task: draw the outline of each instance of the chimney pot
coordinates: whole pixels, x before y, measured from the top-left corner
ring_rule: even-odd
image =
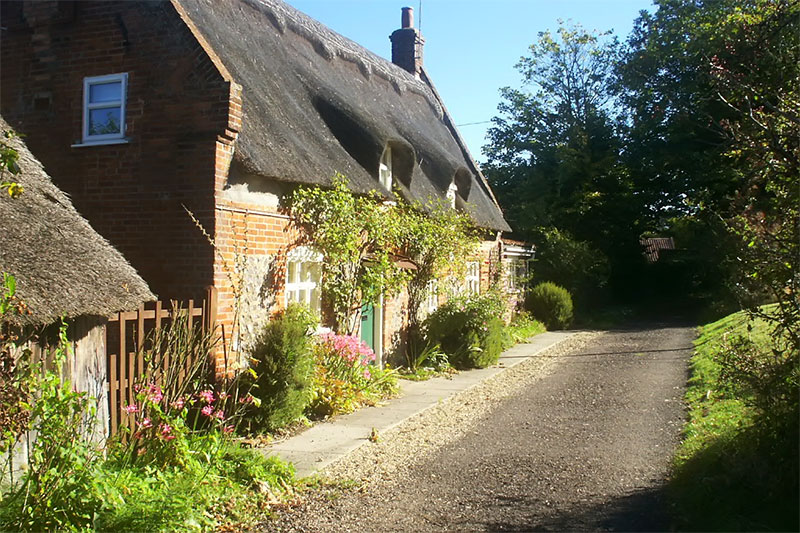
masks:
[[[413,7],[403,7],[401,17],[401,29],[413,28],[414,26]]]
[[[402,10],[401,23],[402,27],[396,30],[389,36],[392,43],[392,62],[419,78],[422,68],[424,40],[419,31],[413,27],[413,8],[405,6]]]

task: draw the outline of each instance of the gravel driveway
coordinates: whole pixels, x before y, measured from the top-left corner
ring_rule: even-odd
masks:
[[[275,519],[263,525],[265,531],[523,531],[604,530],[623,531],[666,530],[669,526],[662,491],[671,455],[677,443],[684,416],[682,402],[694,330],[680,327],[649,327],[601,333],[583,333],[469,391],[418,416],[325,471],[331,482],[305,494],[302,503],[279,513]]]

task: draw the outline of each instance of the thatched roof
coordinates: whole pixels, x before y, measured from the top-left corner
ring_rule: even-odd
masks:
[[[389,196],[391,192],[383,190],[377,179],[380,157],[388,142],[394,152],[407,160],[396,171],[401,192],[407,199],[424,203],[432,197],[443,198],[454,179],[465,199],[457,201],[479,225],[494,230],[510,231],[487,185],[450,123],[438,97],[425,78],[419,79],[278,0],[178,0],[185,11],[243,91],[243,125],[236,145],[235,162],[244,172],[287,182],[327,185],[336,172],[344,174],[355,192],[377,190]]]
[[[20,183],[24,188],[23,195],[13,199],[4,191],[0,196],[0,219],[2,223],[0,234],[0,270],[14,275],[17,283],[17,295],[28,307],[32,314],[20,317],[6,316],[2,318],[23,325],[47,325],[64,315],[69,318],[85,315],[108,316],[118,311],[133,309],[143,302],[156,299],[146,284],[115,248],[92,229],[88,222],[76,211],[68,197],[52,183],[42,166],[19,138],[1,139],[19,153],[20,173],[15,176],[6,171],[2,177]],[[0,133],[11,129],[0,116]]]

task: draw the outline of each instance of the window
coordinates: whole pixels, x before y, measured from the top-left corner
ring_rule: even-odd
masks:
[[[316,313],[320,313],[320,288],[322,255],[306,247],[299,247],[290,251],[287,255],[287,264],[285,290],[286,300],[286,305],[295,302],[303,303]]]
[[[438,307],[438,280],[431,280],[427,282],[426,293],[426,306],[428,313],[435,311]]]
[[[103,76],[84,78],[83,123],[83,143],[91,143],[109,141],[123,138],[125,133],[125,119],[127,80],[127,73]]]
[[[446,197],[451,208],[455,208],[456,199],[456,195],[458,191],[458,187],[455,183],[451,183],[446,194]]]
[[[379,180],[382,186],[391,192],[393,184],[392,177],[392,158],[391,147],[387,146],[381,158],[379,168]]]
[[[507,283],[509,291],[516,291],[523,290],[527,281],[528,275],[528,261],[524,259],[509,259],[505,261],[507,279]]]
[[[480,294],[480,263],[476,261],[466,263],[467,269],[465,278],[467,294]]]

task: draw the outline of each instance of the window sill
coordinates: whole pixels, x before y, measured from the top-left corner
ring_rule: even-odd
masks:
[[[93,141],[84,142],[73,144],[70,146],[74,148],[98,146],[117,145],[122,144],[126,144],[130,143],[130,139],[126,138],[120,138],[118,139],[112,139]]]

